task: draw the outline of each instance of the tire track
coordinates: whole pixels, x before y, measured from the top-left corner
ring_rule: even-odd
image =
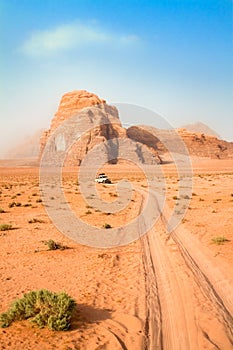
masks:
[[[216,342],[207,332],[203,330],[197,317],[195,307],[187,296],[193,296],[193,300],[198,297],[195,294],[195,289],[189,282],[195,278],[195,283],[196,287],[201,293],[201,300],[197,301],[201,305],[203,296],[205,299],[204,303],[208,305],[210,317],[214,316],[221,332],[222,337],[227,345],[226,349],[231,349],[233,344],[232,339],[232,314],[231,310],[232,304],[232,286],[229,280],[222,275],[221,271],[217,271],[217,267],[213,265],[211,260],[201,250],[202,254],[198,254],[198,246],[194,244],[191,233],[188,237],[176,230],[169,236],[178,249],[177,254],[183,263],[183,267],[177,269],[176,262],[161,236],[161,232],[164,231],[164,223],[166,224],[166,217],[162,215],[162,219],[159,226],[160,230],[157,233],[154,228],[143,238],[142,243],[144,247],[145,261],[145,274],[150,268],[152,262],[153,275],[148,273],[148,279],[153,278],[157,287],[158,306],[151,313],[149,309],[147,315],[152,321],[147,320],[149,341],[146,348],[151,349],[197,350],[203,348],[203,341],[207,342],[207,349],[219,348],[220,340]],[[161,340],[160,345],[156,344],[152,333],[158,331],[153,313],[161,312],[161,331],[160,329]],[[154,195],[156,209],[160,210],[155,193]],[[188,283],[182,274],[189,274],[189,279]],[[212,277],[212,271],[217,272],[217,276]],[[209,274],[207,274],[209,266],[214,269],[209,269]],[[151,348],[150,341],[154,343]],[[150,299],[150,293],[146,296]],[[150,308],[150,302],[146,306]],[[221,328],[225,329],[224,333]],[[219,312],[219,316],[215,317]]]

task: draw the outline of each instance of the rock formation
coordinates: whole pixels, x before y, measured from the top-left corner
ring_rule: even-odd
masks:
[[[185,129],[188,131],[192,133],[204,134],[210,136],[214,136],[218,138],[219,139],[221,139],[220,135],[215,131],[212,129],[207,125],[201,122],[195,122],[197,123],[189,124],[185,125],[180,128]]]
[[[183,149],[182,144],[178,141],[179,137],[183,140],[187,148],[190,155],[193,156],[225,159],[233,157],[233,142],[229,142],[221,140],[214,136],[209,136],[202,133],[198,133],[190,132],[183,128],[175,130],[163,130],[157,129],[147,126],[142,125],[140,126],[133,126],[127,129],[127,136],[136,141],[137,142],[144,144],[152,148],[159,153],[161,157],[165,153],[169,150],[179,153],[183,153]]]
[[[185,154],[184,146],[185,144],[191,156],[195,156],[215,158],[219,159],[233,157],[233,142],[228,142],[221,140],[214,136],[208,136],[202,133],[190,132],[185,129],[169,130],[162,130],[147,126],[133,126],[127,129],[123,128],[120,121],[117,108],[113,106],[108,105],[105,100],[101,99],[95,94],[82,90],[66,93],[62,98],[57,111],[52,119],[50,129],[44,132],[41,138],[40,159],[45,149],[45,145],[48,149],[48,140],[52,140],[49,144],[47,155],[58,164],[61,159],[65,157],[65,165],[80,165],[90,151],[92,155],[92,161],[99,164],[102,162],[116,163],[120,158],[129,159],[133,161],[149,164],[162,163],[163,154],[170,151]],[[180,142],[181,138],[185,143]]]
[[[233,158],[233,142],[229,142],[222,140],[218,139],[216,136],[212,136],[206,135],[202,133],[195,133],[189,132],[185,129],[178,129],[177,131],[185,143],[189,151],[190,155],[202,157],[217,158],[222,159]]]
[[[143,146],[127,136],[126,129],[122,127],[116,107],[106,104],[106,101],[91,93],[83,90],[66,93],[62,98],[59,107],[52,120],[50,129],[45,131],[41,139],[40,158],[47,142],[52,135],[54,139],[49,151],[51,157],[63,157],[63,153],[66,149],[66,165],[80,165],[87,154],[97,146],[102,145],[99,151],[94,153],[93,160],[98,163],[103,162],[115,163],[122,157],[127,157],[136,162],[143,162],[153,164],[160,161],[158,153],[155,149],[151,148],[152,152],[150,155]],[[124,145],[118,140],[124,140],[125,149],[127,149],[127,154],[123,154],[119,144]],[[81,137],[75,138],[75,130],[79,131],[83,130]],[[64,125],[64,130],[59,131],[61,125]],[[71,139],[75,141],[71,146],[70,141]]]

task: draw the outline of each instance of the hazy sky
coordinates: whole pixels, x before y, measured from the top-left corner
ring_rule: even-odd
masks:
[[[151,1],[89,0],[0,0],[0,44],[1,97],[0,114],[1,136],[0,140],[1,156],[11,142],[30,134],[42,127],[48,127],[51,119],[56,110],[62,94],[71,90],[85,89],[95,93],[109,102],[126,102],[146,107],[160,113],[175,127],[192,122],[201,121],[213,128],[225,139],[233,140],[233,81],[232,14],[232,0],[157,0]],[[154,124],[149,115],[147,120],[143,120],[143,124]],[[134,123],[133,117],[128,123]]]

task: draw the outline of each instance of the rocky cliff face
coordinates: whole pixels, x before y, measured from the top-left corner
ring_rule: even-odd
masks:
[[[45,131],[41,138],[40,157],[41,157],[47,142],[51,135],[54,135],[60,126],[66,121],[66,125],[63,131],[54,137],[53,145],[51,145],[51,152],[55,151],[56,156],[60,152],[61,157],[66,146],[74,136],[74,130],[86,130],[78,140],[72,143],[66,155],[66,165],[80,165],[82,161],[89,151],[93,150],[97,146],[101,144],[103,146],[99,152],[95,152],[92,160],[99,163],[103,160],[110,163],[116,163],[118,159],[124,156],[127,158],[127,154],[123,154],[120,148],[119,139],[124,140],[124,144],[130,159],[136,162],[145,162],[151,164],[161,161],[156,150],[152,148],[152,153],[150,156],[144,147],[127,136],[126,129],[122,127],[116,107],[108,105],[105,100],[101,99],[96,95],[86,91],[81,90],[71,92],[64,95],[61,100],[59,107],[52,120],[51,125],[49,130]]]
[[[218,159],[225,159],[233,157],[233,142],[229,142],[221,140],[214,136],[209,136],[202,133],[190,132],[183,128],[175,130],[163,130],[157,129],[147,126],[141,125],[143,126],[133,126],[127,129],[127,136],[134,140],[138,142],[146,145],[152,148],[159,153],[161,157],[165,153],[170,149],[178,153],[183,153],[183,149],[182,144],[178,141],[179,135],[184,142],[191,156],[206,157]]]
[[[197,156],[223,159],[233,157],[233,142],[228,142],[221,140],[214,136],[208,136],[202,133],[190,132],[185,129],[171,130],[162,130],[147,126],[133,126],[127,129],[122,127],[116,107],[108,105],[105,100],[101,99],[96,95],[84,90],[80,90],[67,93],[62,98],[57,111],[52,119],[50,129],[44,132],[41,138],[40,147],[40,157],[42,156],[45,146],[51,135],[53,136],[49,151],[52,159],[57,157],[59,163],[59,157],[66,157],[65,165],[80,165],[90,151],[92,151],[92,161],[99,164],[102,162],[116,163],[120,158],[129,159],[133,161],[149,164],[162,163],[163,154],[170,151],[184,154],[184,148],[180,139],[181,138],[186,146],[191,156]]]
[[[217,158],[222,159],[233,158],[233,142],[229,142],[221,140],[214,136],[210,136],[200,133],[189,132],[185,129],[178,129],[177,131],[185,143],[189,151],[190,155],[193,155],[201,157]]]

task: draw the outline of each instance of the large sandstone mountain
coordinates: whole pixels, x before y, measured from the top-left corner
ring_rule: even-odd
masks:
[[[66,156],[65,165],[80,165],[88,153],[92,150],[92,161],[96,163],[104,162],[115,163],[121,159],[126,158],[136,162],[141,162],[151,164],[162,161],[161,160],[156,149],[152,147],[149,152],[147,146],[131,139],[127,135],[126,129],[122,127],[116,107],[108,105],[105,100],[101,99],[95,94],[82,90],[66,93],[62,98],[59,107],[52,120],[50,129],[44,132],[41,138],[40,157],[41,157],[47,143],[47,155],[55,163],[59,163],[59,156],[62,158],[66,149]],[[82,136],[75,139],[76,133]],[[51,140],[48,147],[48,140]]]
[[[184,128],[175,130],[161,130],[153,127],[142,125],[132,126],[127,129],[122,127],[116,107],[108,105],[105,100],[101,99],[95,94],[82,90],[66,93],[62,98],[57,111],[52,119],[50,129],[44,132],[41,138],[40,147],[40,159],[45,149],[53,162],[58,163],[65,157],[65,165],[80,165],[87,156],[87,154],[91,154],[91,162],[98,163],[104,162],[115,163],[122,159],[128,159],[137,162],[149,164],[161,163],[164,154],[170,151],[178,153],[185,154],[187,149],[191,156],[206,157],[224,159],[233,157],[233,142],[227,142],[219,139],[215,136],[207,135],[203,133],[193,132],[188,131]]]

